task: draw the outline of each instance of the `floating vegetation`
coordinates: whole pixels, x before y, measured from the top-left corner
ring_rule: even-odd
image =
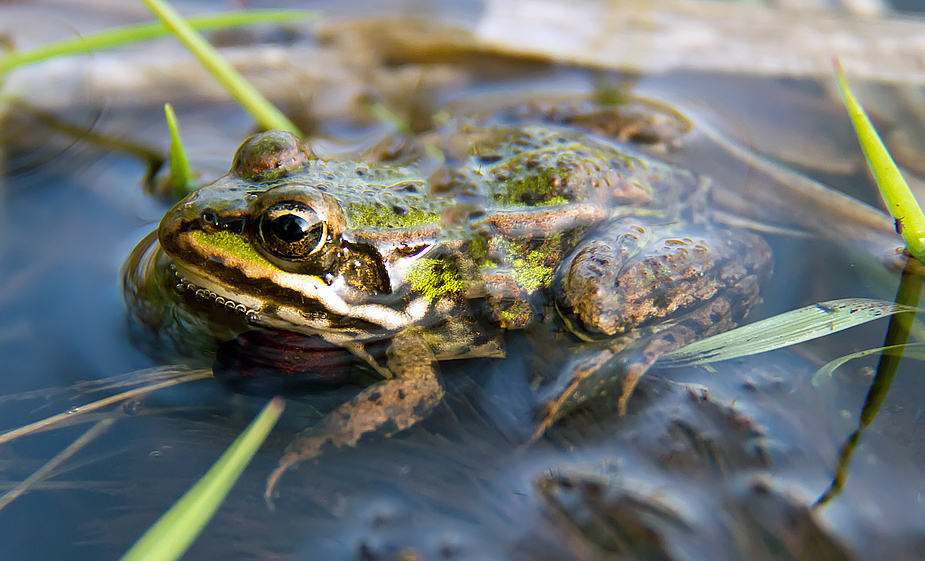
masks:
[[[656,364],[661,367],[676,367],[700,365],[752,355],[783,348],[818,338],[881,318],[904,312],[914,312],[918,308],[882,300],[859,298],[852,298],[823,302],[787,312],[714,336],[706,338],[661,356]]]

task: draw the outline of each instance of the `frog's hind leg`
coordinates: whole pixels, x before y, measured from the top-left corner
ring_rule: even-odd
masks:
[[[732,329],[741,313],[735,308],[741,308],[741,294],[720,296],[681,320],[666,326],[661,326],[657,332],[643,329],[635,343],[627,345],[627,341],[616,340],[581,356],[571,362],[563,374],[564,382],[554,389],[544,408],[537,429],[529,442],[537,441],[552,424],[593,399],[605,396],[618,388],[617,412],[622,418],[626,413],[628,403],[641,379],[651,368],[661,355],[689,344],[699,339]],[[744,287],[752,298],[757,298],[756,286]]]
[[[760,287],[770,272],[770,251],[764,241],[749,233],[710,229],[705,226],[668,224],[660,235],[653,227],[632,219],[615,221],[580,244],[562,264],[553,287],[557,293],[556,308],[568,329],[578,338],[588,342],[587,351],[569,364],[546,396],[543,415],[534,439],[539,438],[551,424],[591,399],[621,389],[617,407],[619,415],[625,414],[627,403],[639,381],[661,355],[700,339],[732,329],[760,300]]]
[[[388,367],[397,377],[379,382],[365,389],[350,401],[340,406],[324,418],[321,423],[302,432],[288,447],[278,466],[268,479],[265,495],[268,505],[272,508],[273,493],[276,485],[285,471],[303,461],[319,456],[329,449],[355,445],[362,436],[373,432],[389,436],[410,427],[427,416],[442,399],[444,392],[437,373],[436,360],[430,348],[418,332],[408,332],[397,335],[389,348]]]

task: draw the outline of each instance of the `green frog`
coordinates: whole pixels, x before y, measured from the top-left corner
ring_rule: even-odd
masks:
[[[452,359],[503,356],[506,333],[542,325],[570,341],[572,357],[546,397],[535,437],[586,400],[612,392],[622,415],[638,381],[662,353],[734,327],[760,300],[760,289],[771,273],[771,251],[761,236],[715,225],[711,219],[709,180],[646,155],[627,144],[561,122],[458,123],[437,166],[433,158],[378,154],[376,162],[317,159],[295,136],[274,130],[251,137],[240,147],[228,174],[177,203],[135,251],[126,266],[125,291],[129,309],[152,354],[164,356],[209,354],[222,342],[252,328],[294,333],[340,347],[370,366],[373,383],[296,438],[270,479],[267,495],[287,468],[332,448],[352,446],[369,433],[392,435],[424,419],[444,397],[438,363]],[[371,346],[384,343],[386,353],[371,352]]]

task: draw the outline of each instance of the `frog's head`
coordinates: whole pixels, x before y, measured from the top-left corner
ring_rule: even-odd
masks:
[[[160,245],[172,260],[182,287],[223,306],[243,312],[252,324],[311,332],[339,333],[350,339],[399,330],[426,314],[426,303],[396,292],[389,277],[394,265],[386,265],[385,247],[360,238],[347,228],[342,204],[311,171],[311,155],[293,135],[276,131],[250,137],[238,151],[230,174],[179,201],[164,217],[157,232]]]

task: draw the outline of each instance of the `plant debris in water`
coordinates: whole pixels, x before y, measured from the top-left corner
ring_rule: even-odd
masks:
[[[657,362],[660,367],[676,367],[702,365],[714,362],[758,354],[808,341],[884,317],[903,312],[915,312],[917,308],[882,300],[859,298],[852,298],[823,302],[787,312],[711,337],[696,342],[661,356]]]

